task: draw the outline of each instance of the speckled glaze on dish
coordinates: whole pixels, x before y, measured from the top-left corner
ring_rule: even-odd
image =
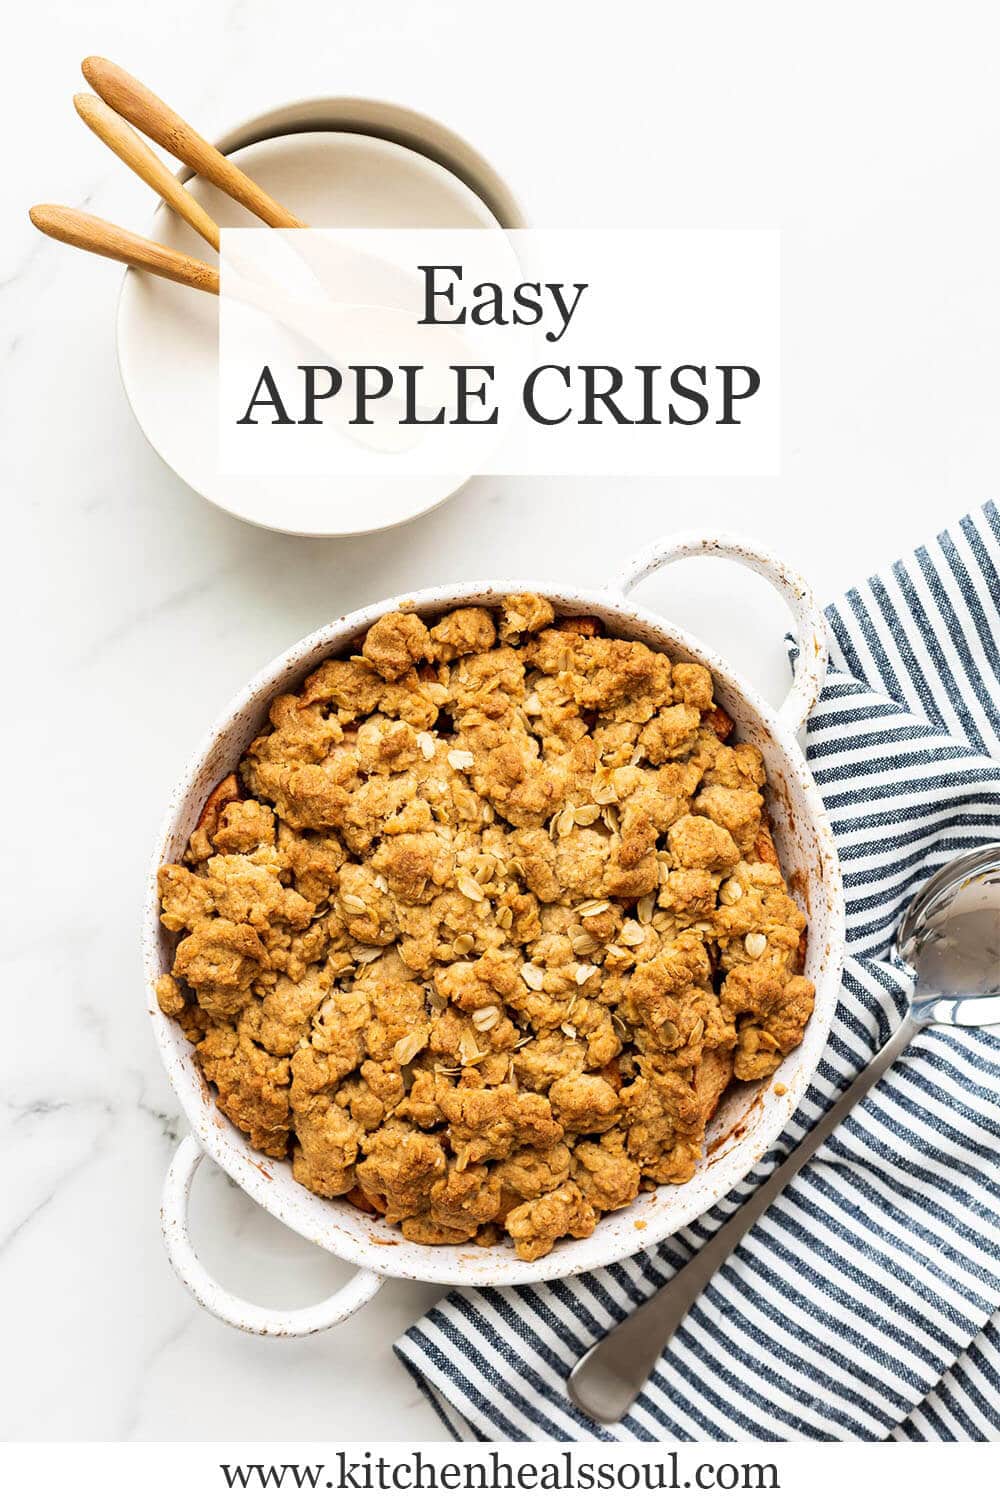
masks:
[[[143,940],[147,1006],[165,1067],[192,1130],[178,1149],[165,1184],[162,1220],[168,1256],[184,1284],[207,1311],[248,1332],[289,1337],[314,1332],[342,1321],[373,1297],[387,1276],[479,1287],[535,1282],[592,1270],[656,1244],[709,1209],[744,1177],[790,1121],[820,1057],[836,1005],[843,956],[844,912],[838,861],[827,817],[797,738],[821,689],[827,652],[824,616],[803,580],[753,542],[690,534],[658,542],[624,566],[602,591],[573,593],[543,581],[475,582],[384,600],[332,622],[301,641],[259,673],[227,708],[192,760],[174,794],[156,847],[147,892]],[[735,721],[737,738],[756,744],[764,754],[774,835],[786,876],[809,918],[806,972],[816,985],[816,1005],[801,1046],[786,1059],[772,1079],[731,1090],[710,1126],[706,1154],[690,1182],[645,1193],[627,1207],[603,1217],[590,1239],[564,1242],[535,1264],[518,1260],[511,1245],[431,1247],[408,1243],[399,1232],[342,1200],[325,1201],[294,1181],[289,1163],[264,1156],[220,1113],[179,1028],[160,1011],[153,992],[157,977],[170,965],[173,940],[160,924],[155,872],[162,862],[179,860],[208,793],[232,769],[265,720],[271,699],[296,685],[327,656],[354,642],[388,609],[412,609],[427,616],[468,604],[490,605],[508,591],[543,593],[564,614],[596,613],[612,634],[638,639],[681,660],[698,661],[712,671],[718,701]],[[678,626],[628,600],[636,583],[669,562],[699,554],[737,560],[767,578],[789,604],[800,649],[793,685],[783,705],[775,711],[722,660]],[[289,1227],[360,1269],[348,1283],[320,1305],[293,1311],[271,1311],[233,1296],[209,1275],[195,1255],[187,1230],[187,1198],[196,1167],[206,1153],[261,1205]]]

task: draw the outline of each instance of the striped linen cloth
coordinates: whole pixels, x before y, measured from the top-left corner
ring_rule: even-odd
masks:
[[[751,1231],[694,1306],[623,1423],[603,1428],[580,1414],[565,1394],[566,1373],[590,1344],[670,1277],[765,1177],[886,1039],[907,996],[907,977],[889,961],[889,942],[908,899],[937,866],[957,853],[1000,838],[1000,516],[992,504],[827,609],[833,647],[829,680],[808,728],[807,752],[840,848],[847,896],[848,956],[837,1015],[817,1073],[790,1128],[745,1182],[703,1218],[655,1249],[598,1272],[536,1286],[456,1290],[402,1336],[395,1349],[454,1437],[469,1440],[1000,1440],[1000,1034],[940,1027],[923,1032]]]

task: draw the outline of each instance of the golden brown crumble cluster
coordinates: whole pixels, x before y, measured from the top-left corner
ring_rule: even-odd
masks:
[[[210,798],[183,862],[159,873],[164,925],[180,936],[172,971],[159,982],[159,1004],[182,1025],[225,1114],[266,1154],[291,1158],[294,1177],[311,1190],[379,1213],[419,1244],[495,1243],[506,1231],[525,1260],[543,1256],[561,1236],[589,1236],[602,1213],[626,1206],[646,1185],[684,1182],[695,1172],[708,1122],[731,1079],[764,1079],[801,1040],[815,992],[801,973],[805,920],[787,891],[762,811],[763,760],[752,745],[726,743],[733,725],[714,703],[710,673],[633,642],[605,637],[596,618],[556,620],[547,600],[530,594],[505,597],[495,611],[461,607],[429,625],[412,613],[388,613],[369,630],[360,655],[324,661],[298,693],[279,697],[241,766]]]

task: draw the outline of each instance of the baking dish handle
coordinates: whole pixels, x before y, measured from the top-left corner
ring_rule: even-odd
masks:
[[[778,717],[796,733],[803,728],[821,693],[828,661],[828,642],[826,618],[812,591],[801,576],[754,541],[727,535],[708,535],[692,532],[664,538],[652,544],[621,567],[607,585],[608,592],[625,598],[638,583],[668,564],[691,557],[716,556],[739,563],[765,578],[783,598],[793,616],[793,628],[798,647],[792,686],[778,710]]]
[[[383,1285],[385,1278],[368,1269],[359,1269],[349,1282],[328,1298],[307,1308],[274,1311],[249,1302],[227,1291],[205,1269],[193,1250],[188,1227],[188,1211],[192,1179],[205,1154],[194,1137],[188,1135],[179,1145],[166,1175],[161,1206],[161,1225],[168,1258],[181,1282],[201,1306],[224,1322],[244,1332],[273,1337],[301,1337],[336,1326],[368,1303]]]

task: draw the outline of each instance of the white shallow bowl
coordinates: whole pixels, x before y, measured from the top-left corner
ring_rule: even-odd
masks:
[[[467,477],[416,476],[396,479],[247,477],[218,471],[218,299],[130,269],[125,275],[118,310],[118,359],[126,393],[140,427],[156,452],[190,487],[229,513],[265,528],[311,536],[337,536],[381,530],[424,513],[452,494]],[[231,151],[231,159],[308,223],[319,227],[498,228],[498,222],[482,197],[449,167],[411,147],[373,135],[330,129],[272,136]],[[161,204],[150,232],[152,238],[215,264],[217,257],[189,226]],[[192,178],[187,187],[222,227],[261,227],[257,219],[210,184]]]
[[[171,801],[150,869],[143,934],[147,1005],[161,1055],[193,1133],[179,1147],[166,1182],[162,1219],[168,1253],[183,1282],[208,1311],[247,1332],[287,1336],[310,1333],[343,1320],[375,1294],[386,1276],[478,1286],[540,1281],[593,1269],[656,1244],[706,1211],[745,1177],[790,1120],[819,1060],[836,1005],[843,951],[844,911],[837,856],[826,814],[798,741],[798,731],[820,691],[826,662],[825,618],[802,580],[753,544],[717,537],[683,537],[659,543],[625,566],[603,592],[573,593],[543,582],[476,582],[383,601],[340,618],[298,643],[254,678],[223,713],[192,760]],[[406,1242],[400,1233],[340,1200],[324,1201],[294,1181],[289,1164],[262,1155],[221,1115],[178,1026],[162,1014],[155,1000],[155,981],[171,964],[174,941],[160,924],[155,871],[162,862],[179,860],[209,791],[231,771],[264,721],[272,698],[297,684],[327,656],[351,646],[384,611],[403,607],[431,615],[464,604],[490,604],[506,591],[529,589],[548,595],[562,614],[599,614],[611,633],[647,642],[681,660],[701,661],[714,675],[717,699],[735,721],[737,738],[759,745],[767,765],[770,816],[783,868],[809,919],[806,972],[816,985],[816,1005],[801,1046],[783,1062],[773,1080],[732,1090],[712,1123],[707,1149],[691,1182],[660,1188],[601,1220],[590,1239],[562,1243],[533,1265],[517,1259],[511,1245],[428,1247]],[[699,554],[729,557],[761,573],[780,591],[792,610],[800,649],[792,691],[776,712],[719,657],[677,626],[635,604],[626,596],[637,582],[668,561]],[[266,1210],[304,1237],[361,1268],[345,1286],[320,1305],[291,1312],[263,1309],[231,1295],[210,1276],[196,1257],[186,1229],[190,1181],[203,1154],[209,1155]]]

